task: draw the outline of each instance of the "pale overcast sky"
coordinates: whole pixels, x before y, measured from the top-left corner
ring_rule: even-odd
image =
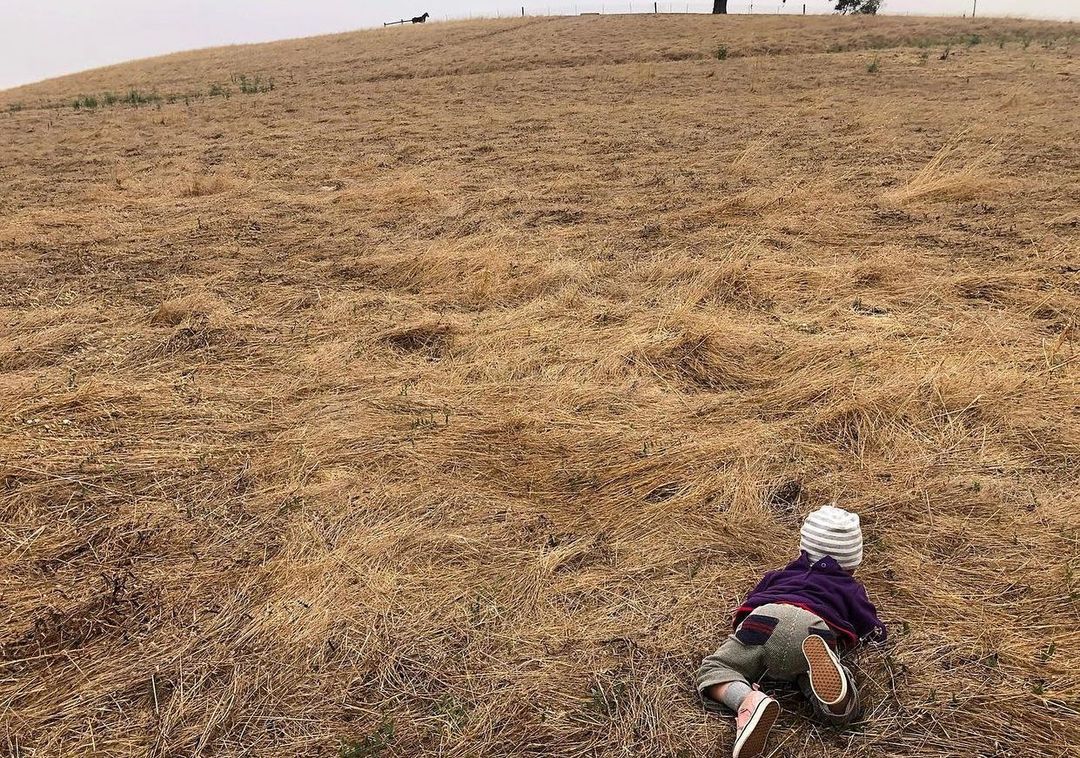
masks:
[[[651,0],[414,0],[0,0],[0,89],[112,63],[181,50],[236,43],[265,41],[379,26],[385,21],[429,11],[433,19],[518,15],[523,4],[529,13],[619,12],[651,10]],[[977,0],[977,15],[1007,15],[1080,20],[1080,0]],[[883,13],[970,14],[973,0],[885,0]],[[802,0],[755,0],[754,13],[800,12]],[[708,11],[711,0],[660,0],[661,9]],[[827,12],[834,4],[826,0],[806,0],[808,12]],[[729,0],[729,10],[739,14],[748,11],[749,0]]]

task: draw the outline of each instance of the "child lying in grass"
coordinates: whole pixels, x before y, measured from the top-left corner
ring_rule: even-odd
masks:
[[[795,682],[811,704],[816,717],[827,723],[841,726],[853,722],[859,716],[859,699],[851,672],[839,662],[838,653],[850,650],[866,639],[884,640],[887,632],[865,590],[852,573],[862,560],[862,537],[859,516],[829,504],[809,514],[801,529],[801,556],[784,568],[767,574],[734,614],[735,630],[712,655],[705,658],[697,675],[697,687],[707,706],[725,705],[737,714],[734,758],[753,758],[763,752],[768,733],[779,713],[779,704],[759,689],[756,682],[763,678],[784,682]]]

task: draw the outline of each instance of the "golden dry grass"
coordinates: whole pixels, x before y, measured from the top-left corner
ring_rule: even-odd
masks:
[[[730,748],[729,724],[701,712],[691,685],[696,664],[727,630],[729,610],[760,574],[792,556],[801,513],[833,497],[862,514],[868,546],[862,576],[894,632],[889,648],[858,660],[868,713],[857,729],[836,736],[811,727],[793,702],[774,737],[778,756],[1064,756],[1080,742],[1080,534],[1077,352],[1080,102],[1074,26],[1047,23],[918,19],[606,17],[446,24],[188,53],[94,71],[0,94],[0,752],[18,756],[123,756],[423,755],[696,756]],[[133,88],[175,101],[74,110],[73,98]],[[275,79],[271,92],[208,95],[243,74]]]

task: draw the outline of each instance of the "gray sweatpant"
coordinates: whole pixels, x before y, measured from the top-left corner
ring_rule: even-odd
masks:
[[[796,606],[780,604],[767,604],[754,609],[712,655],[705,658],[697,674],[697,688],[708,708],[721,709],[721,704],[711,699],[706,691],[715,685],[736,681],[750,684],[763,679],[796,683],[812,706],[817,717],[826,723],[841,726],[853,723],[859,716],[859,700],[852,672],[843,666],[851,695],[845,714],[835,714],[814,697],[810,686],[807,663],[801,649],[803,640],[811,634],[818,634],[835,649],[835,634],[819,616]]]

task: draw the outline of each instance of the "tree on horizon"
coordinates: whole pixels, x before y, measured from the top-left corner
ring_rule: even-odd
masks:
[[[882,0],[837,0],[835,8],[835,11],[842,14],[853,14],[876,15],[882,3]]]

